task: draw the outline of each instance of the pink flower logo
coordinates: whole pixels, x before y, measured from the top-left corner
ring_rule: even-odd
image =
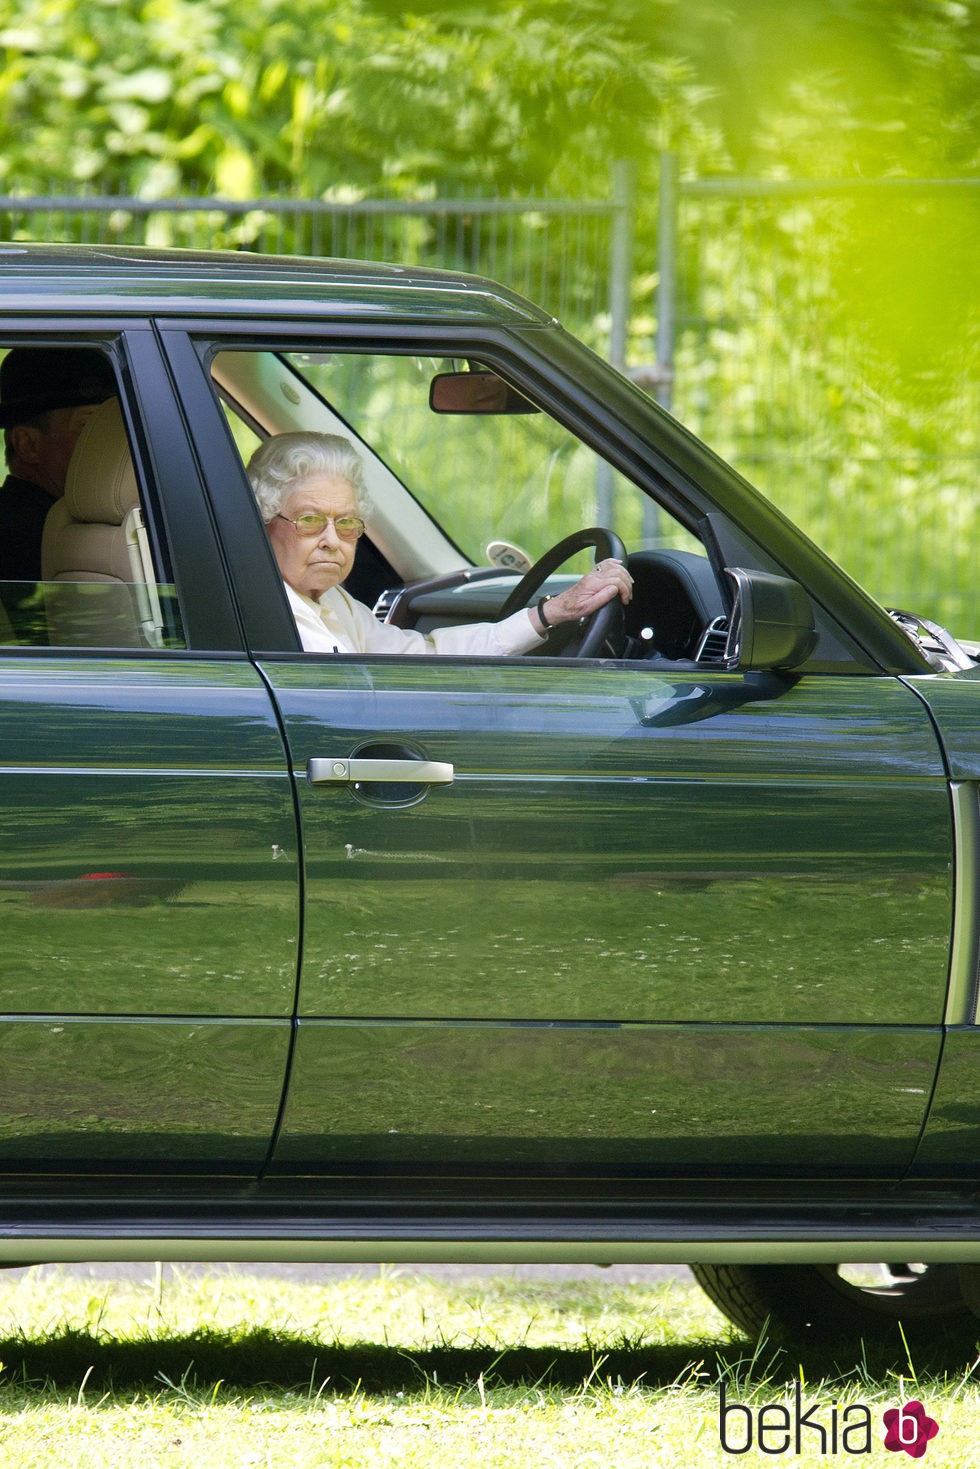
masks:
[[[925,1454],[928,1442],[938,1434],[939,1426],[936,1420],[927,1415],[921,1402],[912,1399],[902,1407],[885,1410],[883,1417],[887,1432],[883,1446],[890,1451],[903,1450],[912,1457],[921,1458]]]

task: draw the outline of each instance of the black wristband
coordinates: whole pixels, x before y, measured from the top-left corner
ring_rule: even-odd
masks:
[[[542,596],[535,607],[540,621],[546,633],[552,631],[553,625],[547,619],[544,612],[544,606],[547,601],[551,600],[550,596]]]

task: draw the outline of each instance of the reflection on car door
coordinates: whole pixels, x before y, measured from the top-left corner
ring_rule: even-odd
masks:
[[[0,905],[3,911],[4,953],[0,982],[0,1168],[17,1171],[256,1171],[266,1155],[282,1093],[294,985],[296,945],[296,843],[281,747],[267,696],[249,665],[133,656],[7,659],[0,667]]]
[[[899,1174],[911,1156],[935,1073],[946,983],[950,910],[950,818],[941,762],[926,711],[895,678],[671,673],[631,664],[337,658],[263,662],[280,708],[298,782],[307,861],[305,935],[295,1067],[275,1166],[283,1172],[674,1173],[850,1171]],[[453,783],[387,783],[387,766],[349,768],[348,760],[420,759],[452,766]]]
[[[290,1042],[298,944],[299,857],[292,789],[272,700],[243,651],[192,456],[149,328],[132,328],[125,344],[131,378],[154,405],[143,426],[166,477],[156,488],[167,506],[188,647],[88,645],[73,618],[72,647],[8,647],[0,651],[0,890],[4,942],[0,981],[0,1170],[10,1173],[123,1173],[131,1180],[178,1171],[254,1176],[268,1154],[282,1096]],[[140,591],[79,561],[72,563],[96,579],[56,584],[98,607],[103,591]]]

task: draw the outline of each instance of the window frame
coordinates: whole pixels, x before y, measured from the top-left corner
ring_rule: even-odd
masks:
[[[257,547],[251,527],[262,525],[208,365],[211,355],[227,349],[289,352],[388,353],[476,359],[495,369],[591,450],[599,455],[702,543],[718,577],[723,564],[757,569],[796,579],[812,599],[818,634],[817,646],[795,676],[810,672],[872,675],[886,670],[870,649],[896,639],[895,628],[875,629],[871,624],[891,621],[877,606],[864,606],[864,596],[772,506],[752,492],[738,474],[567,333],[554,326],[434,325],[423,322],[344,321],[306,316],[217,317],[203,313],[197,318],[177,314],[161,323],[161,334],[196,445],[206,460],[205,473],[215,517],[226,548],[249,648],[277,656],[294,646],[291,620],[264,529]],[[234,480],[252,506],[251,515],[234,517],[212,487]],[[263,593],[270,565],[278,595]],[[756,524],[767,530],[763,539],[754,534]]]
[[[174,585],[185,647],[133,648],[4,644],[4,656],[56,658],[195,658],[203,651],[243,657],[244,643],[235,605],[223,568],[210,510],[169,375],[150,320],[129,317],[25,316],[3,322],[0,340],[6,350],[17,346],[90,347],[106,353],[116,377],[121,410],[130,448],[153,562],[160,583]]]
[[[576,396],[560,379],[533,372],[534,363],[521,352],[525,344],[506,329],[489,328],[476,335],[471,325],[454,330],[417,323],[392,325],[335,323],[293,319],[250,321],[182,318],[160,323],[161,336],[201,460],[217,524],[229,557],[230,573],[237,591],[249,647],[260,657],[301,651],[278,573],[209,365],[222,350],[410,355],[415,351],[427,356],[476,359],[501,372],[571,434],[604,459],[702,543],[701,525],[704,509],[693,500],[680,498],[665,480],[655,493],[636,474],[636,461],[617,444],[614,435],[587,414],[580,423],[574,411]],[[233,504],[251,503],[250,514],[235,513]],[[233,480],[240,486],[240,497],[227,492]],[[261,544],[256,544],[254,530],[260,531]],[[460,551],[461,565],[470,564]]]

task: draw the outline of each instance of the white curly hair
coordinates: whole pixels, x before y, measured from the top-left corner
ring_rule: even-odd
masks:
[[[354,493],[358,513],[363,519],[369,511],[362,459],[349,440],[339,435],[308,431],[297,431],[271,436],[254,452],[247,466],[247,473],[264,521],[268,523],[279,514],[288,496],[310,478],[321,475],[335,476],[348,482]]]

